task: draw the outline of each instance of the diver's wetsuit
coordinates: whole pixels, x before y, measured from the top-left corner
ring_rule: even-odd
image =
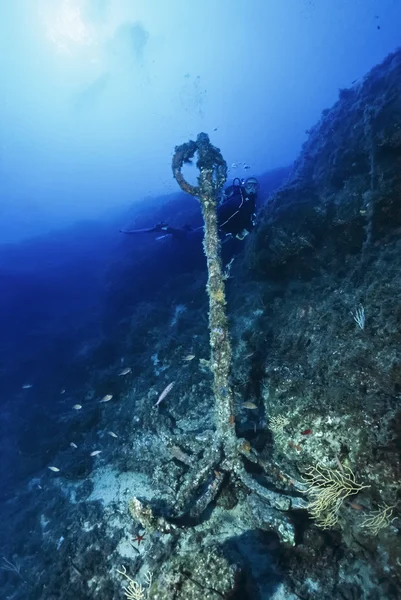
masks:
[[[237,184],[235,179],[233,185],[225,190],[226,201],[219,205],[217,212],[218,216],[219,230],[224,235],[230,235],[242,239],[253,229],[256,213],[256,199],[257,193],[256,188],[252,191],[247,191],[246,187],[240,183]]]
[[[225,200],[218,206],[217,210],[219,230],[223,237],[228,235],[243,239],[253,228],[255,219],[257,188],[258,184],[255,178],[250,178],[246,181],[252,180],[253,186],[242,184],[238,178],[225,191]],[[120,230],[120,232],[129,234],[146,233],[153,233],[153,232],[171,235],[173,239],[183,239],[187,237],[189,233],[198,231],[193,229],[187,225],[182,228],[174,228],[164,223],[160,223],[151,228],[131,230]]]

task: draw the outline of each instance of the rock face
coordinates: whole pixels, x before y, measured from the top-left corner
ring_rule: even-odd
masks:
[[[332,109],[323,111],[321,119],[311,131],[287,183],[272,196],[263,210],[257,230],[248,246],[245,258],[259,289],[253,300],[254,321],[238,306],[236,332],[251,360],[250,372],[259,374],[261,386],[249,381],[243,387],[248,399],[255,402],[255,387],[262,389],[261,417],[267,417],[272,436],[271,449],[283,471],[307,481],[312,517],[295,550],[286,550],[284,559],[294,593],[304,598],[397,598],[401,584],[401,551],[399,547],[400,507],[401,402],[401,305],[399,292],[401,279],[401,51],[392,54],[351,89],[340,90],[339,99]],[[353,481],[365,486],[360,492],[323,509],[324,496],[335,489],[331,477],[340,477],[351,468]],[[248,373],[239,366],[239,379],[244,381]],[[322,465],[333,471],[320,470]]]
[[[298,269],[304,269],[309,272],[319,268],[317,253],[321,261],[327,251],[329,256],[334,250],[343,256],[367,252],[374,243],[383,243],[391,234],[396,234],[401,222],[401,157],[401,56],[399,52],[391,55],[352,88],[340,91],[340,98],[332,109],[323,111],[321,121],[312,129],[292,172],[288,184],[271,198],[255,239],[249,259],[261,275],[289,269],[296,259]]]

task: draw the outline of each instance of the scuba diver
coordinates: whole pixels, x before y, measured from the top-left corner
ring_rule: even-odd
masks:
[[[250,177],[245,180],[237,178],[233,179],[233,184],[225,189],[222,195],[222,199],[217,208],[219,231],[223,239],[230,237],[235,237],[241,240],[253,229],[255,221],[256,205],[256,199],[259,186],[257,179],[253,177]],[[159,223],[149,229],[120,230],[121,233],[131,234],[148,233],[158,233],[165,234],[161,238],[169,235],[174,239],[185,239],[191,232],[195,232],[203,229],[203,227],[192,229],[190,225],[185,225],[181,228],[174,228],[165,223]]]

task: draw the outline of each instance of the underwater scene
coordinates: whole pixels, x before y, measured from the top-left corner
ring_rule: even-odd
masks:
[[[0,6],[1,117],[0,174],[0,600],[398,600],[401,594],[401,0],[62,0],[13,0]]]

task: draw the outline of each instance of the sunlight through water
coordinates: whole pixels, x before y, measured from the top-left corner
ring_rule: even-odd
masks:
[[[61,0],[55,3],[53,2],[47,2],[45,8],[44,15],[47,39],[53,43],[59,51],[67,54],[71,54],[79,48],[93,45],[95,40],[91,31],[87,23],[85,23],[82,13],[82,0]]]

